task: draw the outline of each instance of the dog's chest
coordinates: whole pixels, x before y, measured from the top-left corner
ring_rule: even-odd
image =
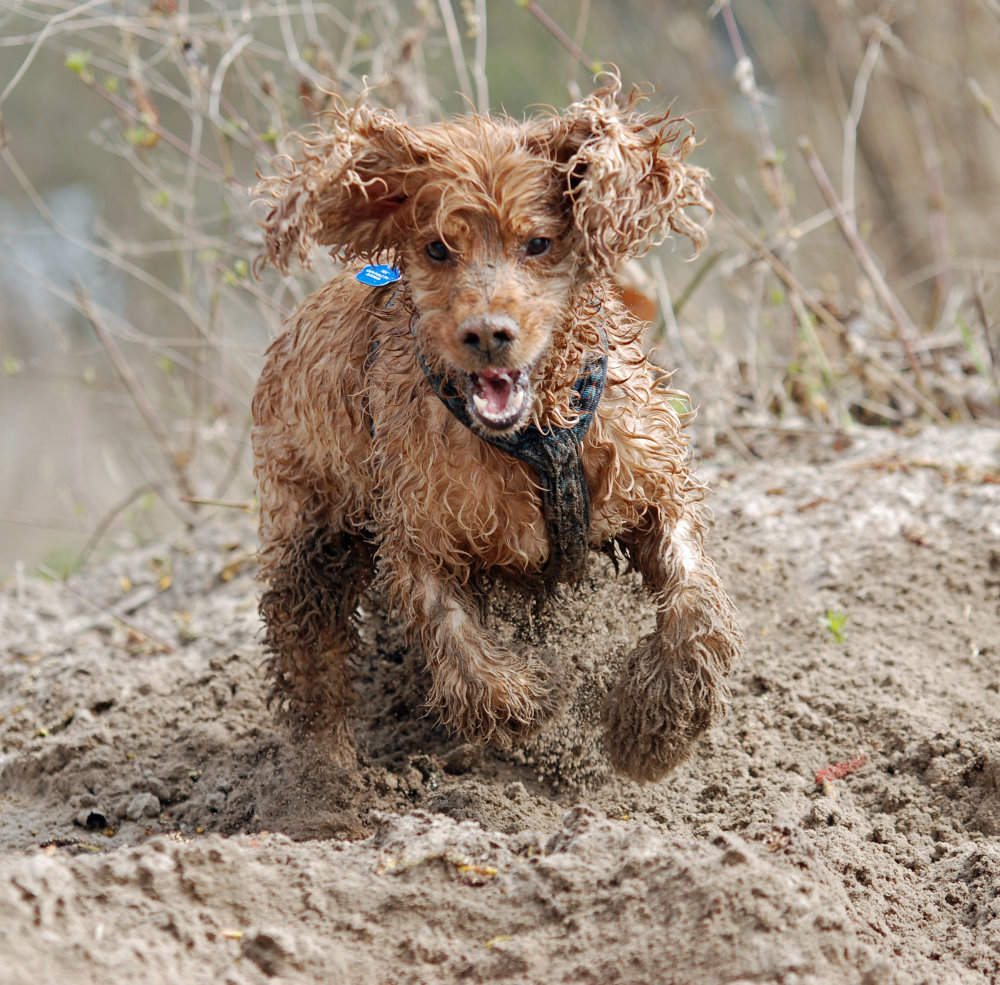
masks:
[[[378,511],[382,523],[405,525],[407,536],[448,563],[472,562],[473,568],[497,568],[520,572],[540,570],[548,556],[548,544],[537,480],[529,466],[492,447],[452,417],[435,395],[414,395],[405,412],[383,417],[374,406],[374,446],[370,462],[381,505]]]

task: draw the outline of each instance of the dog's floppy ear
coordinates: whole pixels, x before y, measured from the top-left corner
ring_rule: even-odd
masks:
[[[427,165],[427,153],[415,129],[399,121],[393,112],[374,108],[360,100],[354,107],[337,106],[323,118],[328,128],[297,137],[300,152],[293,158],[277,159],[278,174],[263,178],[254,191],[254,198],[266,200],[270,207],[261,224],[264,232],[264,245],[256,266],[269,262],[285,273],[296,256],[304,266],[310,266],[310,252],[315,245],[328,246],[339,259],[370,258],[394,253],[420,185],[419,172]]]
[[[685,210],[697,205],[710,214],[712,209],[704,191],[708,172],[685,161],[695,144],[692,126],[684,119],[641,114],[636,108],[642,97],[635,89],[626,99],[619,99],[621,83],[617,73],[609,73],[608,83],[561,114],[543,121],[533,135],[539,152],[550,155],[557,164],[571,204],[575,226],[584,239],[584,254],[595,271],[612,271],[624,257],[640,255],[673,232],[687,236],[698,250],[706,239],[702,225]]]

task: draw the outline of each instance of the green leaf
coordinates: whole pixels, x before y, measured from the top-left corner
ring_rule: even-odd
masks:
[[[821,620],[821,624],[830,632],[833,637],[835,642],[840,643],[845,642],[845,629],[848,618],[848,614],[839,610],[832,610],[828,609]]]
[[[154,146],[158,139],[155,133],[147,127],[142,125],[136,125],[126,129],[125,133],[125,137],[128,142],[134,146],[149,147]]]
[[[669,400],[674,409],[682,418],[693,414],[693,409],[689,396],[682,394],[674,394],[669,397]]]
[[[92,73],[90,72],[89,63],[93,53],[86,51],[76,50],[68,54],[64,63],[66,68],[78,75],[81,79],[89,84],[93,79]]]
[[[966,349],[978,373],[983,376],[987,375],[988,371],[986,363],[973,336],[972,330],[960,313],[956,313],[956,320]]]

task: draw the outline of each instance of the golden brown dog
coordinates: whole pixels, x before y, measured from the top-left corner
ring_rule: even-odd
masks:
[[[333,111],[326,131],[301,138],[301,155],[257,190],[269,201],[263,258],[286,272],[293,257],[307,264],[314,245],[323,245],[352,267],[306,299],[270,348],[253,403],[255,467],[260,496],[261,607],[276,694],[289,720],[337,743],[349,742],[346,718],[353,698],[348,659],[358,596],[373,580],[403,613],[411,639],[421,645],[432,683],[428,705],[471,740],[504,746],[537,730],[560,705],[559,673],[535,653],[505,651],[485,632],[477,594],[485,579],[554,582],[578,578],[588,549],[614,548],[634,565],[659,607],[655,632],[639,642],[602,709],[608,753],[615,767],[638,780],[656,780],[686,757],[694,740],[725,709],[727,672],[743,644],[733,608],[703,550],[702,486],[689,469],[684,434],[664,375],[646,363],[638,325],[619,301],[611,278],[617,264],[676,231],[700,245],[704,232],[684,209],[705,206],[704,171],[685,162],[694,139],[683,121],[640,114],[636,95],[624,100],[614,76],[605,87],[562,112],[525,121],[478,116],[417,128],[363,102]],[[402,276],[397,283],[369,287],[355,279],[358,261],[391,260]]]

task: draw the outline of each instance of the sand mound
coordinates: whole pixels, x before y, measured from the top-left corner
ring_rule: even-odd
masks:
[[[711,550],[742,613],[749,642],[727,721],[704,738],[691,761],[662,783],[641,787],[609,773],[596,726],[597,703],[620,660],[652,619],[636,583],[596,558],[590,583],[538,610],[508,598],[495,611],[495,630],[554,649],[575,687],[564,715],[527,747],[502,755],[465,745],[421,715],[422,676],[397,627],[371,600],[358,667],[357,763],[332,763],[309,746],[291,745],[267,713],[255,603],[252,527],[225,516],[176,541],[124,553],[70,580],[77,590],[28,579],[0,593],[0,978],[6,983],[224,982],[811,983],[987,983],[1000,978],[1000,472],[1000,430],[958,427],[904,438],[880,431],[834,440],[753,436],[758,462],[716,456],[702,470],[714,486]]]

